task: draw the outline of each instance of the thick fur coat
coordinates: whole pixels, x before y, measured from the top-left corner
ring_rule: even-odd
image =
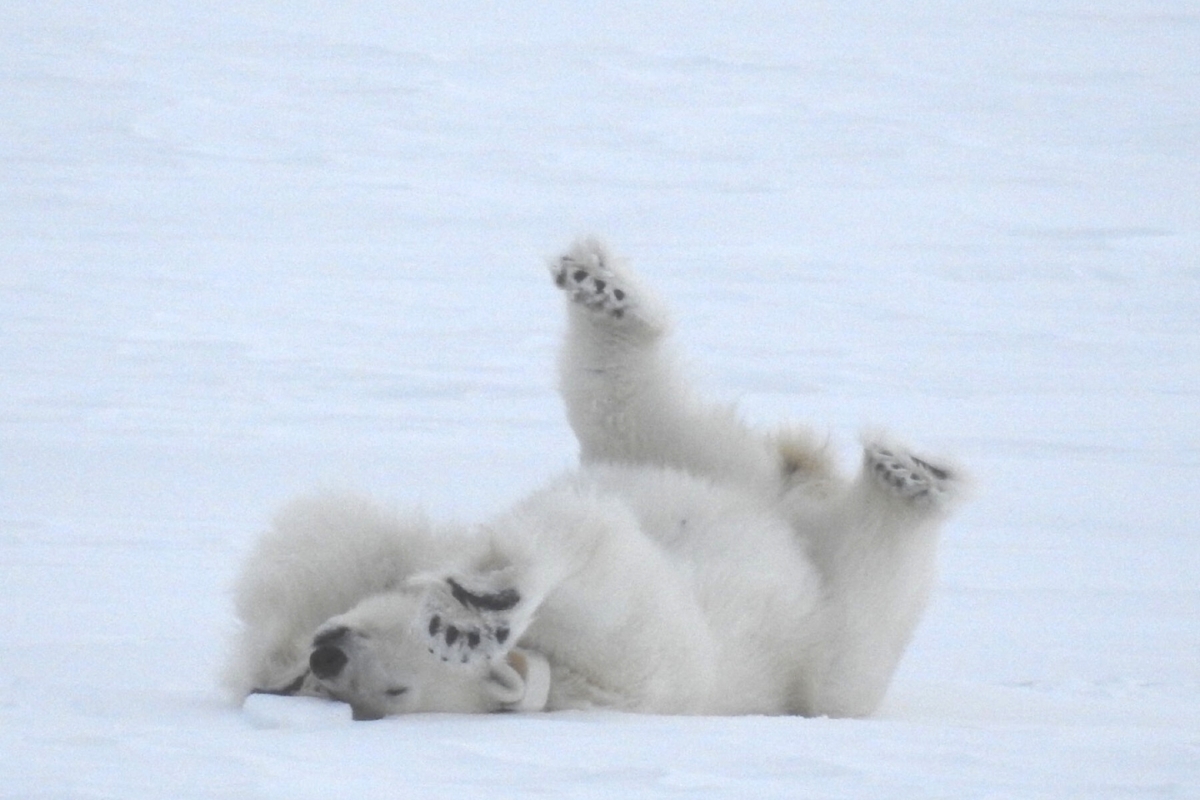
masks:
[[[227,666],[226,685],[240,698],[252,692],[316,695],[347,702],[358,720],[421,711],[555,710],[601,707],[651,713],[865,715],[878,706],[926,603],[933,581],[938,528],[963,491],[960,470],[876,436],[865,438],[860,470],[849,480],[838,475],[824,450],[803,427],[764,433],[748,429],[731,411],[699,400],[678,372],[667,341],[668,323],[664,305],[596,240],[582,240],[550,265],[552,278],[567,299],[568,327],[560,364],[561,392],[581,449],[581,466],[483,525],[458,527],[386,512],[360,498],[326,496],[297,501],[283,511],[247,559],[235,592],[240,629]]]

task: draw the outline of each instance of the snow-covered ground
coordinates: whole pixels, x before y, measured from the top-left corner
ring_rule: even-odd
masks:
[[[1189,798],[1200,794],[1200,4],[1170,0],[731,3],[320,3],[7,0],[0,11],[0,797],[456,797]],[[231,615],[227,588],[241,555],[282,499],[325,483],[471,520],[500,507],[572,463],[575,448],[554,394],[552,366],[561,310],[541,263],[581,231],[602,233],[674,301],[682,338],[705,385],[759,422],[797,416],[829,429],[848,460],[859,427],[879,423],[928,449],[953,453],[978,475],[980,496],[947,530],[940,590],[880,714],[869,720],[659,718],[604,714],[408,718],[355,724],[335,705],[267,697],[230,709],[213,685]]]

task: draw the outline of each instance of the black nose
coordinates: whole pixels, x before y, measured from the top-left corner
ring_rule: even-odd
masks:
[[[312,651],[309,661],[311,670],[316,677],[323,680],[334,678],[341,672],[349,659],[341,648],[327,644],[318,647]]]

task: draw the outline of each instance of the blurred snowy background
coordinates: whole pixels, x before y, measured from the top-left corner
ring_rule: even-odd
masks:
[[[945,2],[538,3],[7,1],[0,9],[0,711],[0,797],[739,797],[1200,797],[1200,263],[1200,2],[1142,0]],[[575,447],[554,393],[553,362],[562,309],[542,265],[577,233],[601,233],[674,303],[681,340],[710,394],[737,402],[752,422],[801,417],[832,434],[849,466],[858,429],[882,424],[920,447],[956,454],[980,479],[978,500],[947,529],[940,589],[882,712],[873,720],[679,719],[601,715],[401,719],[355,725],[335,706],[264,702],[242,711],[223,706],[212,681],[232,619],[227,588],[243,552],[282,500],[319,485],[348,487],[468,520],[496,510],[573,463]]]

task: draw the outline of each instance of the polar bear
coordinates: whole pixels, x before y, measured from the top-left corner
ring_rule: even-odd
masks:
[[[659,299],[598,241],[585,238],[551,263],[552,278],[567,300],[568,325],[560,362],[561,393],[581,450],[580,466],[492,520],[473,526],[435,524],[419,513],[387,513],[365,499],[343,496],[302,499],[285,508],[248,557],[235,590],[240,629],[226,671],[226,685],[238,698],[254,692],[321,696],[348,703],[356,720],[423,711],[476,712],[603,708],[662,714],[780,714],[860,716],[877,708],[926,603],[932,585],[939,526],[962,497],[965,480],[957,466],[919,456],[881,436],[865,437],[860,471],[854,479],[839,477],[824,446],[804,427],[757,433],[730,410],[698,399],[677,369],[668,338],[668,313]]]

